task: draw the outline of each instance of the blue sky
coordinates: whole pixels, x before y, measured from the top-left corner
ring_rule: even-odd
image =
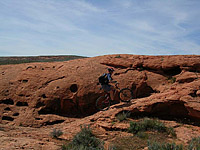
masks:
[[[95,56],[109,54],[126,54],[149,55],[178,55],[193,54],[200,55],[200,0],[0,0],[0,56],[28,56],[37,55],[67,55],[69,54],[87,56]]]

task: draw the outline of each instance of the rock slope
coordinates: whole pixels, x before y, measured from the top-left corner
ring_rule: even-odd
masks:
[[[103,92],[97,84],[98,78],[102,73],[106,72],[108,67],[113,67],[115,71],[113,78],[119,82],[121,88],[128,87],[132,89],[134,94],[135,102],[143,101],[137,105],[131,105],[129,109],[134,113],[138,114],[145,114],[158,116],[185,117],[200,120],[200,56],[191,55],[179,56],[150,56],[128,55],[109,55],[75,60],[63,62],[41,63],[36,63],[13,65],[6,65],[0,66],[0,83],[0,122],[4,124],[11,124],[38,127],[45,125],[50,125],[64,122],[66,117],[82,117],[96,113],[95,101]]]
[[[109,55],[90,58],[80,59],[63,62],[39,63],[35,63],[12,65],[0,65],[0,142],[3,143],[0,148],[5,149],[47,149],[49,146],[53,149],[58,149],[62,142],[53,140],[49,136],[50,131],[54,128],[60,128],[64,133],[61,138],[69,140],[80,130],[80,126],[84,124],[91,125],[96,131],[96,133],[106,141],[109,134],[118,134],[117,132],[127,128],[127,124],[119,123],[112,124],[117,114],[123,112],[130,112],[132,118],[137,118],[143,116],[157,117],[166,121],[165,122],[175,127],[178,139],[182,142],[186,143],[194,136],[200,136],[200,129],[199,125],[200,115],[200,56],[193,55],[175,56],[150,56],[128,55]],[[134,99],[129,103],[119,103],[111,107],[108,111],[98,112],[95,107],[95,100],[104,93],[97,84],[98,78],[102,73],[106,72],[108,67],[113,67],[115,70],[113,78],[119,82],[120,88],[128,87],[131,88],[134,94]],[[186,123],[186,125],[181,126],[174,122],[174,120],[180,120]]]

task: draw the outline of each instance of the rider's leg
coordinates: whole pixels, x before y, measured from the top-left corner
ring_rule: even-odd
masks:
[[[114,92],[115,90],[113,86],[111,86],[110,89],[110,96],[111,100],[114,100]]]
[[[114,100],[114,87],[111,85],[102,85],[102,87],[107,94],[108,92],[108,96],[109,96],[111,100]]]

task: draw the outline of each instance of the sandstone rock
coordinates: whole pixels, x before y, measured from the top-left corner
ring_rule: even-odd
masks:
[[[59,138],[67,140],[71,140],[76,133],[80,131],[80,125],[90,125],[94,131],[98,136],[103,138],[106,142],[110,140],[108,135],[117,135],[121,130],[125,130],[129,124],[116,122],[116,115],[124,111],[130,112],[132,119],[144,116],[157,117],[161,119],[170,120],[168,124],[173,126],[176,131],[178,139],[186,143],[195,135],[200,137],[200,128],[196,126],[182,125],[172,121],[176,119],[184,121],[189,120],[193,123],[199,125],[200,113],[200,56],[150,56],[128,55],[108,55],[91,58],[81,59],[64,62],[40,63],[36,63],[0,66],[0,135],[1,137],[0,142],[4,144],[0,148],[7,149],[47,149],[50,147],[53,149],[58,149],[62,143],[56,144],[54,140],[49,137],[49,133],[55,128],[61,129],[64,134]],[[114,80],[118,80],[120,88],[128,87],[132,89],[134,94],[134,99],[129,103],[119,103],[111,106],[110,110],[97,112],[95,105],[95,101],[103,92],[97,84],[98,78],[102,73],[106,72],[108,67],[114,67],[115,71],[113,76]],[[176,78],[175,82],[168,82],[172,78]]]
[[[200,91],[199,89],[196,93],[197,96],[200,97]]]
[[[167,109],[166,106],[172,106],[174,112],[169,114],[175,114],[175,107],[184,108],[184,113],[195,118],[200,118],[199,113],[199,108],[194,106],[199,99],[199,78],[200,56],[187,55],[183,56],[150,56],[128,55],[108,55],[97,57],[73,60],[65,62],[39,63],[35,63],[14,65],[6,65],[0,66],[1,73],[0,78],[1,83],[0,90],[0,105],[1,123],[20,124],[22,121],[24,126],[36,126],[45,125],[45,114],[54,114],[62,116],[79,117],[93,114],[97,111],[95,107],[95,101],[102,93],[99,86],[97,86],[98,78],[102,73],[106,72],[108,67],[112,67],[116,69],[113,78],[120,83],[120,88],[128,87],[132,89],[134,94],[134,98],[145,98],[144,105],[139,109],[134,108],[134,110],[140,111],[144,111],[143,113],[159,114],[162,110],[161,108]],[[173,77],[176,78],[176,82],[168,82],[169,77]],[[191,99],[180,98],[189,95]],[[150,98],[154,95],[155,99]],[[153,103],[161,103],[158,105]]]
[[[176,81],[180,83],[191,82],[197,79],[197,74],[194,72],[183,72],[183,73],[177,76],[176,77]]]

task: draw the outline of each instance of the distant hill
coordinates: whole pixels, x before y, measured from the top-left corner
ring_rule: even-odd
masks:
[[[47,62],[62,61],[66,61],[70,60],[84,58],[88,58],[83,56],[69,55],[61,55],[59,56],[29,56],[17,57],[19,56],[11,57],[0,57],[0,65],[15,64],[27,63],[38,62]]]

